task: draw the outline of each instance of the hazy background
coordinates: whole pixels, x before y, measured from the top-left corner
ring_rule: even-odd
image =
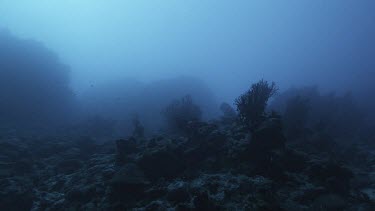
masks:
[[[375,26],[375,2],[371,0],[331,0],[249,1],[245,0],[233,1],[219,1],[215,0],[193,1],[162,0],[144,1],[109,0],[105,1],[93,0],[66,0],[62,1],[32,0],[0,0],[0,26],[8,29],[15,35],[22,38],[38,40],[57,53],[63,62],[71,67],[72,86],[78,93],[98,84],[120,78],[134,78],[144,82],[184,75],[197,77],[205,81],[220,99],[231,100],[255,81],[263,77],[277,82],[282,88],[302,84],[317,84],[330,89],[358,89],[366,84],[372,84],[375,64]]]
[[[234,1],[202,0],[181,1],[173,0],[134,1],[118,0],[62,0],[0,0],[0,124],[27,127],[32,126],[62,128],[62,124],[81,129],[77,134],[99,132],[93,136],[105,136],[114,134],[111,129],[116,127],[120,136],[132,131],[132,119],[137,114],[148,131],[157,131],[162,128],[163,118],[160,113],[171,100],[190,94],[202,110],[205,120],[218,116],[220,103],[225,101],[233,105],[233,100],[260,79],[275,81],[280,88],[280,94],[286,99],[284,92],[289,88],[317,85],[323,93],[335,92],[342,96],[346,91],[351,91],[369,120],[374,120],[375,60],[375,0],[320,0],[256,1],[242,0]],[[327,112],[320,112],[324,117],[336,110],[334,102],[351,102],[350,97],[326,97],[314,91],[315,107],[326,108]],[[348,109],[342,109],[337,122],[343,122],[340,118],[345,117],[355,109],[348,105]],[[344,119],[350,128],[356,124],[353,117]],[[288,91],[295,94],[300,91]]]

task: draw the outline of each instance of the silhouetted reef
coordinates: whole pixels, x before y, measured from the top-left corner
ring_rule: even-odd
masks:
[[[237,112],[227,104],[222,105],[223,114],[222,118],[210,121],[201,121],[199,109],[189,96],[173,102],[163,112],[171,126],[166,133],[150,137],[144,136],[140,120],[134,118],[135,134],[129,138],[97,143],[89,137],[20,137],[13,133],[2,131],[0,141],[0,210],[208,210],[375,210],[375,165],[373,140],[372,136],[357,140],[341,142],[333,133],[329,133],[330,127],[318,126],[323,124],[320,120],[317,126],[304,125],[297,128],[293,117],[294,113],[287,109],[285,125],[282,115],[266,110],[268,100],[277,89],[275,85],[262,80],[253,86],[236,100]],[[306,106],[300,98],[292,98],[288,105],[293,108]],[[298,109],[298,114],[306,110]],[[285,127],[290,129],[285,134]]]

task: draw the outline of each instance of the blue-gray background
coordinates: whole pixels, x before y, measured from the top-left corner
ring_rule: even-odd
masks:
[[[282,87],[304,84],[315,84],[331,89],[354,89],[372,83],[375,64],[375,0],[328,0],[250,1],[246,0],[230,1],[218,0],[188,1],[166,0],[143,1],[111,0],[106,1],[92,0],[67,0],[63,1],[29,0],[0,0],[0,26],[22,38],[38,40],[58,54],[63,62],[71,66],[72,86],[78,93],[95,84],[120,78],[133,78],[143,81],[149,81],[183,75],[199,77],[205,81],[221,99],[231,99],[247,88],[250,83],[262,78],[276,81]]]

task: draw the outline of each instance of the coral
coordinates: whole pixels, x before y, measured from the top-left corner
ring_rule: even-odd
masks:
[[[187,127],[189,122],[193,121],[197,121],[201,120],[202,113],[199,107],[193,103],[192,97],[190,95],[186,95],[186,96],[179,100],[176,100],[170,103],[167,107],[162,113],[164,116],[166,120],[169,127],[173,130],[177,130],[182,131],[186,130]]]
[[[236,99],[235,103],[237,107],[239,113],[239,117],[243,124],[244,124],[252,131],[258,126],[266,119],[266,115],[265,110],[269,99],[276,93],[278,89],[273,81],[270,85],[267,81],[262,79],[258,82],[252,85],[250,89],[245,93]]]
[[[313,131],[322,132],[327,133],[332,136],[343,139],[352,140],[357,135],[361,136],[364,134],[365,120],[368,115],[364,112],[363,105],[359,105],[355,97],[348,93],[341,95],[330,93],[321,93],[317,87],[304,87],[300,88],[293,88],[286,91],[275,97],[270,106],[273,109],[283,114],[284,124],[288,138],[293,139],[305,139],[306,136]]]

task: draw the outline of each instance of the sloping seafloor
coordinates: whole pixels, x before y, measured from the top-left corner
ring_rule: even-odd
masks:
[[[266,135],[262,137],[256,136],[260,141],[270,143],[261,147],[245,132],[235,124],[207,123],[196,123],[193,127],[193,132],[183,136],[162,135],[148,138],[131,138],[124,140],[110,140],[99,144],[89,138],[81,137],[19,137],[15,135],[3,134],[0,141],[0,210],[166,210],[375,210],[375,152],[369,143],[362,141],[344,144],[322,133],[317,132],[303,139],[281,145],[273,144],[283,138],[272,129],[264,128]]]

